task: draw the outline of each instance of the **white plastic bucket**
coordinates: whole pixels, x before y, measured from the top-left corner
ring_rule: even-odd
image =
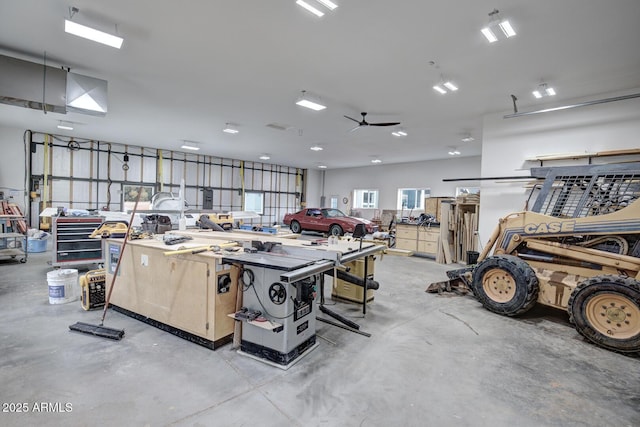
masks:
[[[49,293],[49,304],[61,304],[75,301],[78,297],[78,292],[75,291],[78,286],[78,270],[74,269],[59,269],[47,273],[47,277]]]

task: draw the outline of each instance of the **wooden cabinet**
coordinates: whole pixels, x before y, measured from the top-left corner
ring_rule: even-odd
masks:
[[[401,223],[396,225],[396,248],[400,249],[413,251],[419,255],[424,255],[434,257],[437,252],[438,240],[440,234],[440,230],[438,226],[419,226],[415,224],[405,224]]]

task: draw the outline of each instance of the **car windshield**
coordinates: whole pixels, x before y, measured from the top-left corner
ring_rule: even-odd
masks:
[[[322,212],[323,216],[328,218],[347,217],[344,213],[337,209],[322,209]]]

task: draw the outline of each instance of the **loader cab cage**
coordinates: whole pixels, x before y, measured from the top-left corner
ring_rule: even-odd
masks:
[[[640,163],[621,164],[532,168],[531,175],[537,178],[545,178],[544,182],[539,186],[534,187],[534,192],[539,191],[531,211],[555,217],[566,218],[576,218],[608,214],[624,208],[640,198]]]

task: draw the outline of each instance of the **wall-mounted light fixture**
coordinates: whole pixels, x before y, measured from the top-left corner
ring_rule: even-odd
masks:
[[[120,49],[123,43],[123,38],[83,25],[77,23],[72,21],[74,15],[78,13],[79,9],[75,7],[70,7],[70,18],[65,20],[65,32],[99,43],[115,48]]]
[[[297,105],[314,110],[315,111],[319,111],[323,110],[327,107],[322,104],[318,98],[309,94],[307,91],[303,90],[300,98],[296,102]]]
[[[501,34],[506,38],[510,38],[516,35],[516,33],[509,21],[501,18],[497,9],[495,9],[489,13],[489,24],[485,27],[481,29],[481,32],[490,43],[498,42],[498,35]]]

